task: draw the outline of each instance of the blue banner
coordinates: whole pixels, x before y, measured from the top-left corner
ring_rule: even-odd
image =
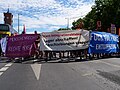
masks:
[[[118,35],[113,34],[104,32],[97,32],[93,31],[95,32],[91,32],[90,38],[91,36],[89,48],[89,53],[112,53],[120,51],[119,50],[119,44],[118,46],[119,42],[119,38]]]

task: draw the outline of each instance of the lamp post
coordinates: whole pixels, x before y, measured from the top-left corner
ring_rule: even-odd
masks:
[[[18,15],[18,35],[19,33],[19,13]]]
[[[67,29],[69,29],[69,18],[64,18],[67,19]]]
[[[71,19],[75,19],[78,18],[83,17],[83,15],[81,16],[76,17],[64,18],[67,19],[67,29],[69,29],[69,24]]]

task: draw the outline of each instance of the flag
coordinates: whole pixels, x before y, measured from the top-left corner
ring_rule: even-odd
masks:
[[[25,35],[26,33],[26,29],[24,24],[23,26],[23,31]]]

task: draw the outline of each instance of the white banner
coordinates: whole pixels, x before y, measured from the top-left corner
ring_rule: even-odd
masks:
[[[1,42],[1,46],[2,52],[4,52],[5,54],[7,43],[7,37],[5,37],[1,39],[0,44]]]
[[[51,51],[60,51],[73,50],[77,50],[84,49],[88,48],[89,44],[89,31],[85,30],[80,29],[82,30],[65,30],[61,31],[47,32],[41,33],[40,48],[41,51],[46,51],[44,50]]]

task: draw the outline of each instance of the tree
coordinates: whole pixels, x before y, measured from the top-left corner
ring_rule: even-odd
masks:
[[[84,19],[79,18],[78,20],[73,22],[72,25],[73,25],[72,27],[73,31],[75,29],[82,29],[84,25],[83,20]]]
[[[95,4],[96,5],[92,6],[92,10],[83,18],[84,26],[85,29],[94,29],[92,30],[96,29],[96,25],[97,21],[101,21],[102,27],[102,31],[107,31],[107,28],[110,27],[111,23],[115,24],[117,27],[120,27],[120,19],[119,21],[120,15],[120,0],[95,0]],[[76,22],[73,22],[73,26],[74,28],[74,24],[75,24],[79,22],[79,18]]]
[[[69,28],[59,28],[58,31],[65,30],[72,30]]]

